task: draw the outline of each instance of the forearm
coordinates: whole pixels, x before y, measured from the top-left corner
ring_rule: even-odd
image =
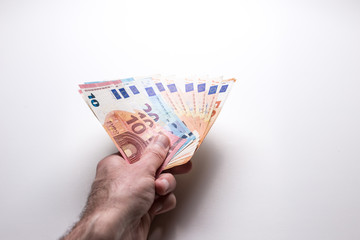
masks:
[[[176,185],[175,177],[169,173],[163,173],[156,179],[156,173],[163,163],[169,149],[170,143],[169,139],[164,135],[161,134],[156,137],[143,155],[140,160],[135,163],[130,164],[117,154],[113,154],[101,160],[97,166],[95,181],[93,183],[83,215],[80,220],[67,235],[62,238],[62,240],[98,240],[102,239],[117,240],[146,240],[150,227],[153,218],[158,214],[166,212],[174,208],[176,204],[176,200],[173,192]]]

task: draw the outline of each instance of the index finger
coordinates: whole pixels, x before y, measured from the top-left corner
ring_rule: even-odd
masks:
[[[192,168],[192,162],[190,161],[186,163],[186,164],[173,167],[173,168],[168,169],[164,171],[165,173],[178,174],[184,174],[189,172]]]

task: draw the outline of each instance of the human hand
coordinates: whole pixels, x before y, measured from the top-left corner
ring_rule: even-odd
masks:
[[[72,230],[64,239],[134,239],[139,240],[147,238],[151,222],[156,215],[167,212],[174,208],[176,204],[176,199],[173,193],[176,186],[176,181],[173,174],[188,172],[191,168],[191,162],[185,165],[174,168],[165,173],[161,174],[155,179],[157,169],[161,166],[166,156],[169,149],[169,139],[160,133],[147,148],[141,159],[137,163],[130,164],[117,154],[110,155],[99,162],[89,198],[80,221],[76,224]]]

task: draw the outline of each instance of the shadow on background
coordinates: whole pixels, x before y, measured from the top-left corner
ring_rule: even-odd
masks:
[[[200,147],[192,159],[193,167],[190,173],[176,176],[177,182],[177,186],[175,193],[177,200],[177,205],[175,209],[167,213],[157,216],[152,224],[149,235],[149,240],[173,239],[177,235],[182,235],[176,230],[181,229],[186,229],[191,221],[187,221],[197,214],[209,188],[211,188],[212,182],[216,179],[217,173],[221,165],[222,161],[220,149],[216,146],[216,142],[207,139],[208,141]]]

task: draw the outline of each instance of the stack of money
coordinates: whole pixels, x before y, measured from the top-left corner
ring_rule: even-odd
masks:
[[[148,77],[129,78],[111,81],[95,82],[80,84],[80,94],[103,126],[124,158],[131,163],[138,161],[153,137],[159,133],[168,136],[171,147],[161,170],[184,164],[189,161],[201,144],[218,116],[230,91],[235,79],[228,79],[203,77],[180,78],[175,76],[167,77],[157,75]]]

